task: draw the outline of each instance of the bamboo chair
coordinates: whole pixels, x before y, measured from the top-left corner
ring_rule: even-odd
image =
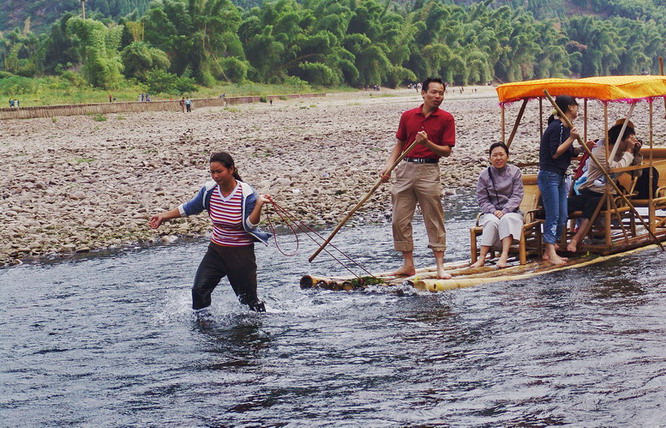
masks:
[[[520,239],[515,239],[510,250],[510,254],[517,254],[521,265],[527,264],[527,256],[536,254],[541,258],[543,254],[541,225],[544,221],[537,218],[541,211],[540,202],[540,192],[537,185],[537,176],[533,174],[522,176],[524,191],[523,201],[521,201],[520,210],[524,215],[524,222],[522,234]],[[471,263],[475,263],[478,258],[478,248],[477,239],[482,233],[483,229],[479,224],[482,213],[478,213],[476,220],[476,225],[470,229],[470,247]]]
[[[655,191],[655,196],[651,201],[648,199],[638,199],[636,196],[635,186],[636,178],[632,181],[631,188],[628,196],[633,206],[648,208],[649,222],[653,228],[661,228],[666,227],[666,215],[659,214],[659,210],[666,210],[666,147],[644,148],[641,151],[644,158],[644,167],[648,167],[646,162],[650,157],[650,152],[652,152],[653,166],[658,172],[659,176]],[[630,174],[621,174],[618,181],[627,189]],[[644,175],[648,171],[643,171]]]
[[[636,220],[634,213],[621,196],[615,195],[612,199],[610,215],[606,216],[607,201],[604,197],[600,201],[596,211],[597,213],[586,235],[594,241],[604,241],[608,230],[611,235],[611,242],[624,238],[628,231],[628,237],[633,237],[637,236]],[[630,174],[622,173],[616,180],[620,188],[626,191],[625,196],[630,199],[636,195],[635,189],[637,178]],[[568,232],[572,237],[576,230],[575,225],[576,221],[582,216],[582,211],[573,211],[568,214],[569,227],[564,230],[559,243],[564,246],[568,241]],[[590,247],[594,247],[595,244],[585,244],[581,243],[578,250],[584,250]],[[605,222],[610,217],[610,227],[606,229]]]

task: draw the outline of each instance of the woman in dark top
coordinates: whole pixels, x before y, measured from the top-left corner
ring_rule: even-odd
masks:
[[[566,172],[570,164],[571,158],[575,156],[573,143],[580,135],[575,127],[569,128],[555,113],[548,118],[548,126],[541,139],[538,181],[538,186],[541,192],[545,215],[543,238],[545,245],[544,259],[554,264],[563,264],[567,261],[556,253],[556,242],[566,224],[568,187],[566,183]],[[556,104],[572,123],[578,115],[578,104],[574,97],[563,95],[556,98]]]

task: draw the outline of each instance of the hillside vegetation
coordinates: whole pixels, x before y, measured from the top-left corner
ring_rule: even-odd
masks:
[[[657,56],[663,54],[666,43],[666,0],[581,0],[575,4],[564,0],[517,0],[473,2],[346,0],[278,0],[243,9],[226,0],[158,0],[148,4],[146,0],[88,0],[88,19],[80,18],[80,2],[72,0],[58,2],[9,0],[2,8],[27,4],[43,16],[61,13],[65,5],[77,11],[64,13],[41,33],[26,25],[0,34],[0,92],[11,95],[53,87],[92,87],[108,89],[141,84],[153,93],[179,94],[218,84],[251,82],[302,86],[353,86],[386,85],[391,87],[435,75],[459,85],[549,77],[657,73]],[[6,22],[20,15],[15,11],[5,16]]]

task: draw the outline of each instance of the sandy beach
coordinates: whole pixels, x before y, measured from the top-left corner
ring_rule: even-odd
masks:
[[[113,114],[98,122],[92,116],[0,121],[0,153],[3,173],[0,179],[0,266],[46,257],[56,257],[107,249],[119,249],[130,245],[166,242],[208,234],[209,220],[205,214],[171,222],[156,231],[146,226],[149,216],[189,200],[209,177],[207,158],[212,151],[228,151],[234,156],[241,176],[261,193],[271,193],[279,204],[310,224],[336,224],[373,186],[395,140],[394,136],[401,112],[419,105],[422,98],[414,90],[384,90],[346,94],[329,94],[325,98],[288,100],[220,108],[195,108],[191,114],[164,112]],[[458,141],[451,157],[440,160],[445,197],[475,185],[479,173],[487,164],[487,146],[500,138],[500,113],[494,88],[482,87],[451,90],[441,107],[455,115]],[[512,146],[512,162],[535,162],[538,157],[538,102],[532,100]],[[390,215],[389,185],[383,185],[356,215],[353,222],[376,222]],[[602,109],[598,103],[590,103],[589,138],[600,138],[602,131]],[[655,145],[663,145],[666,133],[663,104],[655,103]],[[640,103],[634,114],[638,136],[647,141],[647,103]],[[520,105],[516,104],[507,108],[506,123],[507,139]],[[621,117],[627,110],[626,104],[611,105],[611,118]]]

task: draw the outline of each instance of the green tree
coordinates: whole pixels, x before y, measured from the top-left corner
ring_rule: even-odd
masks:
[[[218,79],[231,80],[225,73],[224,64],[235,64],[235,62],[223,61],[226,57],[236,57],[240,62],[245,60],[243,49],[237,33],[241,20],[240,11],[228,0],[164,0],[154,2],[144,18],[145,40],[153,46],[165,51],[171,60],[171,71],[180,74],[191,74],[198,83],[210,86]]]
[[[81,40],[83,63],[83,72],[89,82],[94,86],[102,88],[116,88],[122,80],[122,73],[123,65],[118,51],[122,35],[122,27],[116,25],[110,28],[98,21],[76,17],[68,20],[67,25],[68,32]]]
[[[167,70],[170,64],[168,57],[164,52],[156,48],[151,47],[143,42],[133,42],[121,51],[121,56],[124,68],[124,76],[137,78],[139,80],[146,81],[148,73],[153,70]]]

